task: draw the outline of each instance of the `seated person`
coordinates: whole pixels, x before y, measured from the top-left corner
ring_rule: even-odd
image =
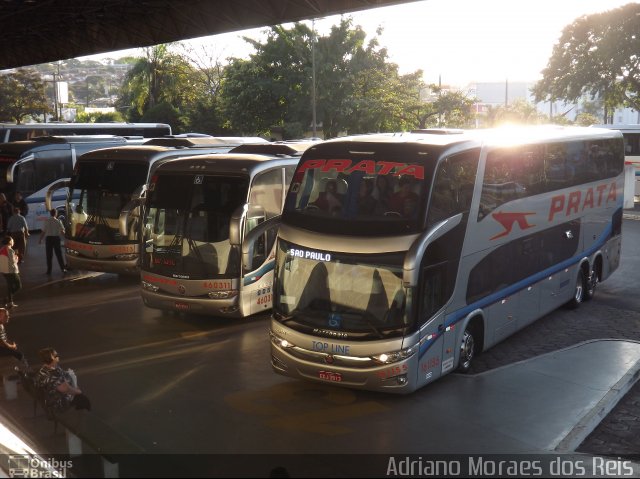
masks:
[[[63,370],[59,363],[59,356],[54,348],[49,347],[40,350],[38,354],[44,364],[37,373],[36,380],[37,387],[43,391],[44,395],[45,405],[57,412],[62,412],[73,406],[77,409],[84,409],[91,410],[91,405],[89,400],[77,386],[77,378],[72,370]]]
[[[377,205],[377,200],[372,196],[374,186],[371,180],[366,179],[362,179],[359,190],[358,199],[358,213],[362,215],[369,215],[373,214],[376,209]]]
[[[404,216],[407,216],[408,209],[412,209],[411,214],[413,213],[413,208],[417,207],[419,199],[419,195],[412,191],[412,182],[410,178],[406,177],[402,177],[400,181],[400,190],[395,193],[391,198],[390,203],[390,209],[400,213]]]
[[[318,207],[320,210],[332,213],[332,214],[338,212],[342,209],[342,197],[337,191],[337,182],[334,180],[329,180],[326,185],[325,192],[321,193],[317,199],[311,205]]]

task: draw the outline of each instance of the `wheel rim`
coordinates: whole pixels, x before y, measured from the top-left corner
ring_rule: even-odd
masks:
[[[582,274],[580,274],[577,281],[576,286],[575,292],[574,299],[576,303],[581,303],[583,299],[584,287],[584,283]]]
[[[465,330],[461,346],[461,364],[464,369],[469,367],[474,356],[474,339],[471,333]]]
[[[588,283],[588,295],[593,296],[597,287],[599,281],[597,273],[594,271],[592,271]]]

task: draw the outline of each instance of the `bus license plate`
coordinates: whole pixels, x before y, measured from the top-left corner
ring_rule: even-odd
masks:
[[[341,382],[342,380],[342,375],[339,373],[332,372],[328,371],[318,371],[318,377],[321,379],[328,381],[337,382]]]
[[[189,310],[189,305],[188,303],[180,302],[175,302],[174,305],[175,309],[181,311],[185,311]]]

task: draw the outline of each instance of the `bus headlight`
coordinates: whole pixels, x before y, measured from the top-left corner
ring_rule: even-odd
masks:
[[[238,291],[236,290],[230,290],[226,291],[213,291],[208,293],[208,297],[211,299],[228,299],[234,297],[238,295]]]
[[[406,359],[412,356],[416,352],[418,348],[417,346],[413,346],[402,350],[371,356],[373,360],[374,360],[382,364],[389,364],[401,361]]]
[[[138,254],[136,253],[130,253],[126,254],[119,254],[115,255],[115,259],[118,260],[123,261],[134,260],[138,258]]]
[[[148,282],[144,281],[142,281],[141,284],[143,288],[152,292],[157,292],[159,289],[159,287],[152,284]]]
[[[270,335],[271,341],[274,345],[283,349],[287,349],[295,346],[287,340],[283,338],[281,338],[272,332],[270,330]]]

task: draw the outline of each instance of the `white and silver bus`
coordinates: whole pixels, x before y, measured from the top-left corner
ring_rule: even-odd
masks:
[[[635,176],[635,180],[634,197],[635,201],[640,201],[640,124],[603,124],[601,125],[594,125],[594,127],[611,129],[619,131],[622,133],[624,141],[625,160],[626,164],[634,166]]]
[[[21,193],[28,206],[27,222],[30,230],[41,229],[42,221],[50,215],[45,207],[45,195],[50,186],[59,180],[70,176],[77,158],[87,152],[100,148],[119,146],[141,142],[141,138],[130,139],[111,135],[90,135],[86,136],[63,136],[41,137],[34,140],[18,141],[0,144],[0,191],[6,195],[10,203],[16,191]],[[66,196],[66,190],[52,198],[54,207],[63,206]]]
[[[281,215],[285,194],[301,154],[311,143],[298,142],[242,145],[226,154],[175,159],[164,163],[155,170],[149,184],[143,221],[143,248],[141,260],[142,297],[146,306],[162,310],[241,318],[271,308],[275,229],[267,229],[252,241],[246,268],[241,268],[241,250],[246,241],[245,236],[255,227]]]
[[[619,132],[590,128],[550,127],[474,131],[455,134],[397,134],[360,136],[324,142],[307,150],[299,163],[286,200],[277,239],[273,313],[270,331],[272,368],[283,375],[369,390],[408,393],[454,370],[468,371],[474,356],[565,303],[574,307],[593,296],[597,283],[607,278],[620,262],[624,175],[623,140]]]
[[[15,141],[29,140],[39,136],[98,135],[137,136],[148,138],[161,137],[172,133],[170,125],[162,123],[129,123],[119,122],[97,123],[72,123],[55,122],[51,123],[28,123],[24,124],[0,123],[0,143]]]
[[[139,274],[139,244],[140,238],[139,223],[140,211],[137,204],[138,199],[144,197],[151,170],[162,162],[177,157],[226,152],[238,144],[237,140],[230,144],[225,140],[209,136],[195,137],[176,137],[147,140],[141,145],[106,148],[89,152],[81,156],[76,163],[71,177],[60,180],[50,187],[45,198],[46,209],[52,209],[55,192],[63,188],[68,192],[64,213],[59,216],[65,217],[65,244],[67,263],[70,268],[75,269],[122,274]],[[120,218],[123,213],[128,217],[121,223]]]

